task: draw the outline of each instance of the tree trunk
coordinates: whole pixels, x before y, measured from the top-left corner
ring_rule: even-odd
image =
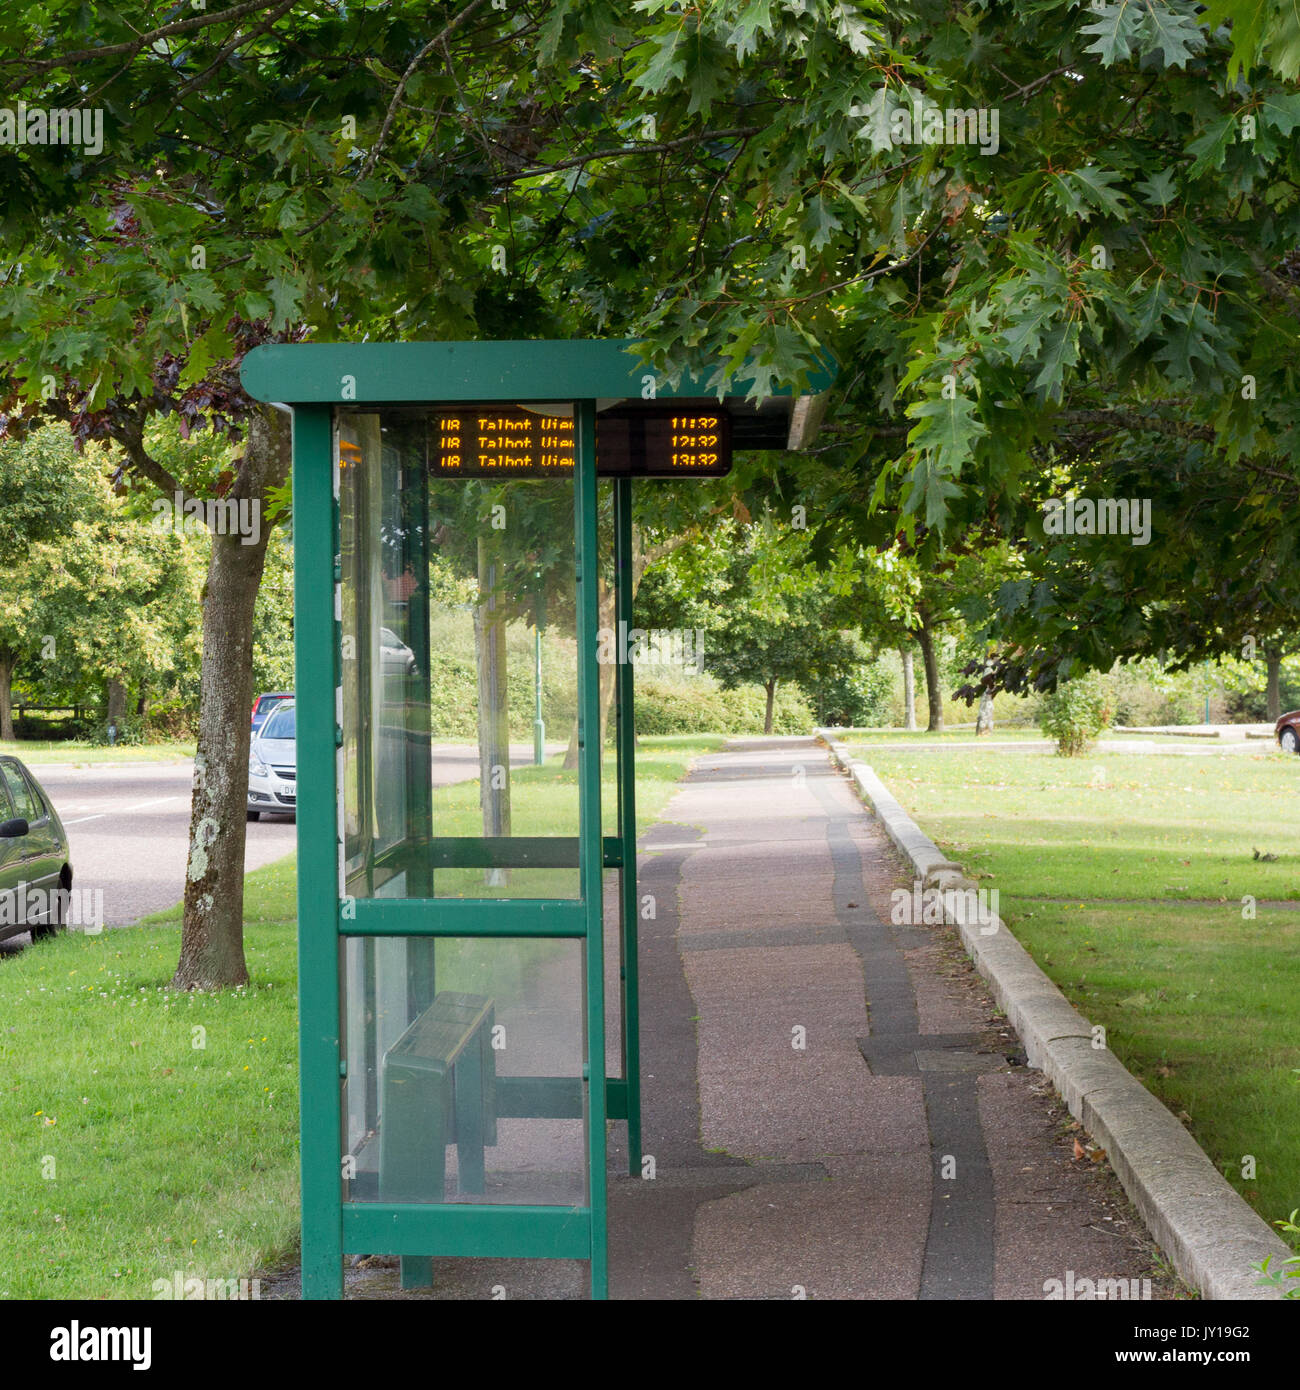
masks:
[[[211,989],[244,984],[248,978],[243,948],[244,862],[252,689],[252,623],[271,527],[261,525],[257,542],[245,545],[238,534],[214,534],[203,600],[201,694],[180,959],[171,985],[178,989]],[[282,413],[266,407],[249,417],[244,458],[232,495],[262,508],[268,486],[281,486],[288,473],[288,419]]]
[[[777,685],[777,679],[773,677],[766,682],[766,703],[764,725],[764,735],[771,735],[773,731],[774,702]]]
[[[600,721],[600,735],[599,748],[603,757],[610,713],[616,688],[616,665],[602,661],[598,666],[598,690]],[[607,629],[616,634],[616,605],[614,588],[602,576],[598,576],[598,629]],[[566,770],[575,770],[578,765],[578,722],[575,718],[563,765]],[[616,659],[621,659],[624,654],[616,649]]]
[[[106,724],[115,726],[120,735],[126,710],[127,692],[121,681],[115,678],[109,678],[106,684]]]
[[[1266,698],[1266,716],[1269,721],[1276,721],[1282,713],[1281,704],[1280,677],[1281,653],[1274,651],[1265,651],[1267,671]]]
[[[912,634],[921,650],[925,675],[929,720],[927,732],[938,732],[943,730],[943,700],[939,677],[933,632],[923,624]]]
[[[478,544],[479,600],[475,610],[475,633],[477,658],[478,730],[480,757],[480,799],[484,837],[497,837],[510,835],[510,772],[506,624],[498,612],[494,591],[498,578],[498,568],[490,540],[480,537]]]
[[[16,662],[16,654],[7,651],[0,653],[0,740],[13,741],[15,737],[12,708],[12,680]]]
[[[909,647],[899,648],[903,671],[904,703],[904,726],[906,730],[916,731],[915,701],[915,684],[913,654]]]
[[[657,544],[647,547],[640,527],[634,524],[632,540],[632,596],[634,600],[644,574],[649,567],[695,537],[699,528],[694,528]],[[602,666],[600,674],[601,745],[603,751],[609,713],[616,689],[613,666],[607,669]],[[598,608],[600,616],[599,626],[614,630],[616,607],[614,591],[602,578],[598,578]],[[575,770],[578,765],[578,724],[575,718],[563,765],[566,770]]]
[[[992,732],[994,725],[994,698],[991,692],[986,690],[981,693],[979,702],[975,732],[977,736],[988,734]]]

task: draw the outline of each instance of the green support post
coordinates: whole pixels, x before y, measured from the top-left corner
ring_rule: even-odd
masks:
[[[616,667],[618,828],[621,845],[620,890],[620,971],[622,1034],[622,1072],[626,1088],[629,1174],[639,1177],[642,1159],[639,1026],[637,846],[635,795],[635,754],[636,748],[634,670],[630,663],[620,661]],[[617,631],[630,631],[633,626],[633,565],[632,478],[619,478],[613,482]]]
[[[603,930],[600,709],[595,639],[599,624],[597,498],[594,401],[576,403],[576,459],[575,524],[577,543],[579,642],[578,678],[580,813],[579,847],[581,892],[586,916],[585,969],[587,992],[586,1054],[589,1190],[591,1218],[590,1281],[593,1300],[608,1297],[606,1231],[607,1211],[604,963]]]
[[[293,425],[293,477],[295,504],[295,641],[298,746],[316,753],[298,760],[298,942],[303,1299],[342,1298],[341,1135],[341,1085],[338,916],[338,826],[333,756],[320,757],[320,750],[335,750],[342,735],[336,723],[336,696],[341,678],[335,608],[339,566],[337,475],[330,408],[314,406],[295,409]]]

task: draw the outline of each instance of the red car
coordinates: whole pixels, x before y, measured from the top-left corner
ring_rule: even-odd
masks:
[[[1275,735],[1282,750],[1291,753],[1300,753],[1300,709],[1282,715],[1275,723]]]
[[[257,734],[269,715],[280,702],[293,699],[293,692],[275,692],[261,694],[254,698],[251,716],[251,725],[253,737]]]

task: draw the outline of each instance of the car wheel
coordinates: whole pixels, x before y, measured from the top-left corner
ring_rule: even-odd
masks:
[[[56,894],[53,915],[55,920],[32,928],[32,938],[33,942],[53,937],[58,933],[66,930],[64,893],[67,889],[67,885],[61,876],[59,883],[59,888]]]
[[[247,820],[250,822],[255,822],[260,820],[261,812],[254,810],[247,810]]]
[[[1279,736],[1279,743],[1282,750],[1289,753],[1300,753],[1300,735],[1294,727],[1289,726],[1284,728]]]

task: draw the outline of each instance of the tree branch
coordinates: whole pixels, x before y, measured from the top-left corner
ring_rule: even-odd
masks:
[[[750,137],[761,132],[762,127],[741,127],[715,131],[708,131],[666,142],[628,146],[600,151],[509,175],[506,180],[512,181],[539,176],[581,166],[598,159],[623,157],[631,155],[661,153],[709,140],[728,138]]]
[[[200,29],[219,23],[235,21],[248,14],[272,8],[278,0],[249,0],[249,2],[220,12],[171,23],[147,32],[130,41],[77,51],[50,59],[31,59],[17,57],[0,60],[0,67],[26,67],[34,71],[49,71],[73,64],[91,61],[126,53],[138,54],[141,49],[167,37]]]
[[[114,434],[127,456],[131,470],[140,477],[152,483],[169,497],[179,492],[182,497],[182,504],[189,499],[179,482],[170,472],[147,452],[143,439],[143,417],[134,413],[123,426],[115,430]]]
[[[1218,438],[1214,427],[1185,420],[1172,420],[1157,416],[1142,415],[1135,411],[1119,408],[1061,411],[1053,418],[1069,425],[1100,425],[1138,432],[1151,432],[1177,438],[1202,440],[1213,442]]]
[[[473,0],[448,22],[440,32],[420,49],[408,65],[399,82],[388,107],[378,135],[359,172],[358,180],[365,179],[373,169],[385,143],[408,83],[419,66],[433,49],[442,44],[448,36],[484,4],[487,0]]]
[[[246,33],[237,35],[221,48],[213,61],[204,71],[181,87],[172,100],[178,102],[205,84],[208,80],[235,51],[259,37],[272,27],[278,20],[293,7],[297,0],[280,0],[270,15]]]

